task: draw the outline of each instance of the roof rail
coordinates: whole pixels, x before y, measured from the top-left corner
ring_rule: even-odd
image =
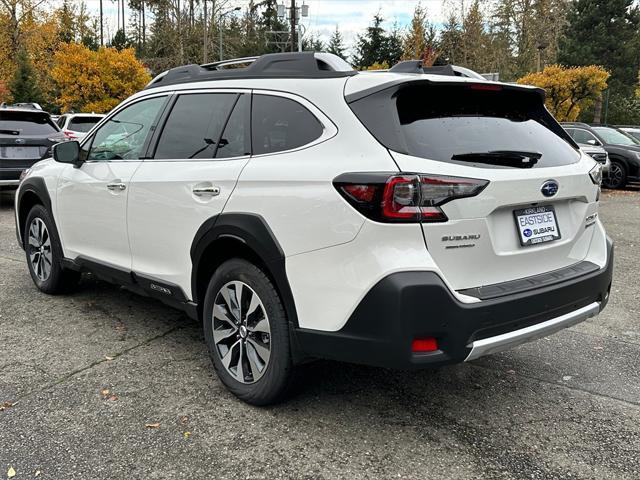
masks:
[[[154,78],[145,88],[153,88],[161,86],[184,83],[217,80],[255,78],[338,78],[354,75],[358,73],[347,63],[335,55],[324,53],[304,52],[295,52],[291,53],[283,53],[267,54],[257,57],[248,57],[233,59],[201,65],[194,64],[177,67],[162,73]],[[246,68],[223,68],[229,66],[250,63]]]

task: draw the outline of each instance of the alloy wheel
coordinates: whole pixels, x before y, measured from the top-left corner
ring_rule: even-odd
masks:
[[[226,371],[236,380],[245,384],[254,383],[262,377],[266,370],[271,354],[271,336],[270,325],[264,305],[256,292],[244,282],[238,281],[231,281],[224,285],[216,295],[213,310],[213,337],[217,353]]]
[[[28,254],[32,269],[35,274],[40,281],[45,282],[51,274],[51,270],[53,262],[53,255],[51,247],[51,239],[47,228],[41,218],[37,217],[33,219],[29,228],[28,241]]]
[[[610,169],[608,176],[606,179],[606,185],[610,188],[621,188],[624,178],[624,174],[623,167],[616,163],[612,163]]]

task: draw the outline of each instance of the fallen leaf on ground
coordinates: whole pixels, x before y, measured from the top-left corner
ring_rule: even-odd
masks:
[[[110,390],[105,388],[100,391],[100,392],[103,397],[105,397],[109,395],[110,391]]]
[[[191,432],[187,431],[183,433],[184,438],[189,438],[191,436]]]
[[[181,416],[179,420],[181,424],[185,424],[188,423],[189,419],[188,416]]]
[[[13,406],[15,404],[11,402],[6,401],[8,402],[2,402],[4,403],[0,404],[0,411],[4,411],[4,410]]]
[[[13,467],[9,467],[8,471],[7,472],[7,478],[13,478],[16,474],[16,472]]]
[[[114,357],[109,356],[105,356],[105,359],[108,361],[110,361],[114,359]]]
[[[40,475],[42,473],[40,472],[42,471],[38,470],[36,471],[34,476],[36,477]]]
[[[563,376],[562,379],[564,381],[568,381],[572,379],[573,377],[569,375],[565,376]]]
[[[113,394],[107,398],[109,399],[107,400],[112,401],[116,401],[118,400],[118,396],[114,394]]]
[[[154,428],[152,429],[158,428],[160,427],[160,423],[148,423],[144,426],[148,428]]]

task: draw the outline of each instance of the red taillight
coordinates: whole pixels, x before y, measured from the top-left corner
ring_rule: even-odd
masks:
[[[409,177],[400,176],[390,178],[387,182],[384,189],[382,203],[382,214],[385,218],[392,219],[416,219],[419,212],[418,198],[419,194],[418,185],[415,176]]]
[[[67,139],[72,140],[76,140],[78,137],[73,134],[72,132],[65,130],[63,132]]]
[[[422,353],[433,352],[438,350],[438,344],[436,339],[432,337],[426,337],[428,338],[414,339],[412,343],[412,353]]]
[[[451,200],[474,196],[481,192],[489,182],[484,180],[434,175],[405,174],[405,175],[353,173],[354,174],[343,174],[334,180],[334,184],[340,193],[362,214],[376,221],[398,223],[425,222],[446,222],[448,218],[440,207]]]

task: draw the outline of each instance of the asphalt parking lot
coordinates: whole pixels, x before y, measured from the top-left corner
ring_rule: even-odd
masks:
[[[12,468],[18,478],[232,478],[358,479],[362,478],[523,479],[640,479],[640,251],[640,188],[604,193],[600,215],[616,245],[616,270],[611,303],[600,316],[543,340],[468,364],[427,371],[407,373],[320,361],[303,367],[296,393],[287,404],[261,409],[243,404],[227,392],[215,376],[206,353],[200,326],[179,312],[91,278],[84,279],[78,292],[66,297],[52,297],[39,293],[32,283],[14,233],[12,195],[1,195],[0,225],[0,479]]]

